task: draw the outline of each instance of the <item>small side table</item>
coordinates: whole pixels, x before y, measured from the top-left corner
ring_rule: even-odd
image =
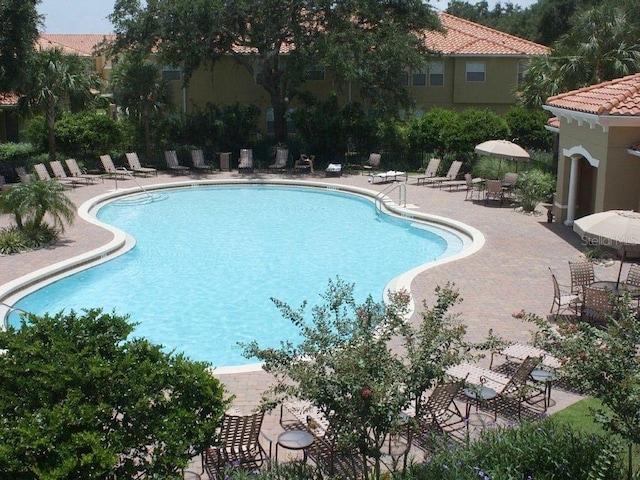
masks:
[[[465,417],[469,423],[469,420],[472,404],[475,404],[475,409],[477,412],[482,402],[494,400],[498,395],[496,391],[488,387],[482,386],[477,386],[473,387],[464,388],[463,392],[467,398]],[[497,405],[494,409],[494,421],[497,421]]]
[[[308,454],[307,449],[312,445],[314,438],[312,434],[305,430],[291,430],[281,433],[278,437],[276,447],[276,463],[278,459],[278,448],[281,447],[290,450],[303,450],[303,463],[306,463]]]
[[[551,390],[553,381],[556,379],[556,375],[552,372],[547,370],[541,369],[534,369],[530,375],[531,379],[535,382],[543,382],[545,387],[545,411],[551,404]]]

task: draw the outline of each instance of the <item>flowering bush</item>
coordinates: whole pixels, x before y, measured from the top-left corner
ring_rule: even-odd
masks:
[[[536,423],[526,423],[516,427],[501,427],[485,430],[479,439],[468,446],[462,446],[445,452],[430,458],[423,464],[416,464],[411,467],[408,478],[419,480],[497,480],[510,479],[539,480],[543,479],[568,480],[604,478],[613,480],[622,478],[618,466],[618,454],[621,445],[612,442],[610,437],[590,434],[561,425],[551,419]]]
[[[381,478],[381,449],[389,434],[401,421],[400,413],[412,402],[419,413],[423,395],[444,373],[447,366],[459,362],[468,349],[462,340],[466,329],[455,317],[447,313],[451,305],[460,301],[458,294],[450,285],[437,289],[437,302],[433,308],[425,307],[421,324],[416,328],[406,321],[410,296],[408,292],[402,291],[390,294],[387,303],[377,303],[370,297],[362,304],[357,304],[353,297],[353,286],[338,279],[330,282],[327,291],[323,296],[324,304],[314,307],[311,322],[304,321],[305,303],[298,311],[277,300],[273,300],[284,316],[300,329],[302,340],[298,346],[286,342],[278,349],[261,349],[256,341],[244,346],[245,356],[258,358],[264,362],[264,369],[273,374],[279,382],[266,394],[266,402],[273,405],[288,396],[307,400],[319,409],[329,422],[340,446],[360,457],[361,478]],[[392,339],[402,341],[408,354],[404,357],[390,347]]]

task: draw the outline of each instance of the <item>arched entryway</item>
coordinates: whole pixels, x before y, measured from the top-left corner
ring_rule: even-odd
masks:
[[[597,180],[599,160],[595,158],[585,149],[581,146],[563,150],[564,157],[569,157],[571,162],[570,166],[569,189],[568,193],[567,218],[565,222],[568,225],[572,225],[575,219],[595,212],[595,207],[597,187]]]

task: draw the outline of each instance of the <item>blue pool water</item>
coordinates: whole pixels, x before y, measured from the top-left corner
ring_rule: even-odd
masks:
[[[369,293],[377,300],[381,299],[384,287],[394,277],[417,266],[460,251],[463,242],[447,231],[413,225],[408,221],[376,213],[372,202],[359,197],[320,189],[261,186],[229,186],[188,188],[161,192],[162,201],[144,202],[115,201],[100,209],[97,218],[132,235],[137,243],[131,251],[115,259],[44,287],[19,301],[16,307],[39,314],[98,307],[121,314],[129,314],[131,321],[139,323],[134,333],[197,360],[205,360],[217,367],[255,363],[256,359],[245,359],[236,343],[258,340],[261,346],[278,346],[281,340],[297,340],[297,330],[281,317],[270,298],[275,297],[297,307],[306,299],[311,307],[319,303],[329,279],[340,278],[355,285],[355,297],[362,302]]]

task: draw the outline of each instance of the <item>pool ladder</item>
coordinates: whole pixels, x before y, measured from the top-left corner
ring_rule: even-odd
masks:
[[[114,175],[115,183],[115,188],[117,191],[118,187],[117,183],[118,173],[122,173],[126,175],[133,180],[138,187],[152,200],[153,200],[153,196],[140,184],[139,183],[133,175],[132,172],[128,171],[125,167],[118,167],[116,170],[116,174]]]
[[[402,207],[406,207],[406,184],[401,182],[395,182],[376,195],[374,200],[376,212],[382,212],[383,198],[395,190],[397,190],[399,195],[398,200],[398,204],[402,206]]]

